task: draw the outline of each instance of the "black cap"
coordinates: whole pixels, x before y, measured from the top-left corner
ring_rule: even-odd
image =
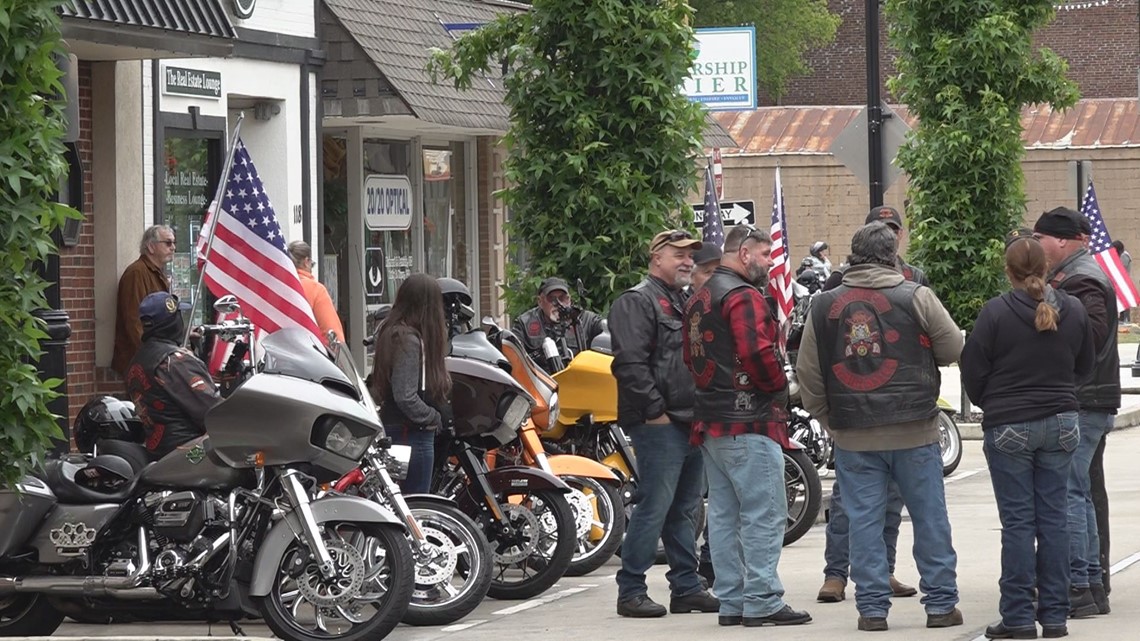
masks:
[[[180,303],[178,297],[166,292],[156,292],[148,295],[139,303],[139,316],[143,329],[150,329],[163,327],[172,322],[179,316],[181,311],[189,309],[189,303]]]
[[[550,292],[560,290],[570,293],[569,286],[565,280],[557,277],[550,277],[541,282],[539,293],[540,296],[547,296]]]
[[[693,253],[693,259],[695,264],[699,265],[708,263],[714,261],[719,261],[723,255],[722,249],[712,243],[704,243],[701,247]]]
[[[902,229],[903,225],[901,216],[897,209],[889,206],[879,206],[870,210],[865,220],[866,224],[878,221],[883,222],[893,227],[896,231]]]
[[[1091,233],[1091,229],[1083,216],[1071,209],[1064,207],[1058,207],[1042,214],[1036,222],[1033,231],[1039,234],[1051,236],[1060,239],[1078,239],[1083,235]]]
[[[1022,239],[1036,240],[1031,229],[1025,227],[1021,227],[1010,232],[1005,237],[1004,242],[1007,249],[1016,241]]]

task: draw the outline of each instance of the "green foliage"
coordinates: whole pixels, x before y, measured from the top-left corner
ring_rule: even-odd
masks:
[[[505,169],[508,186],[502,194],[510,210],[509,236],[513,245],[526,247],[531,260],[527,271],[511,266],[505,295],[512,314],[532,306],[540,279],[556,274],[573,283],[580,278],[586,289],[586,305],[604,311],[616,293],[638,282],[648,263],[647,245],[655,232],[690,222],[692,213],[685,201],[698,176],[693,162],[703,127],[703,111],[679,91],[689,72],[693,33],[687,22],[691,10],[680,0],[654,2],[619,0],[536,0],[530,12],[507,15],[459,39],[450,51],[435,51],[428,68],[433,77],[452,79],[460,89],[505,64],[506,103],[511,112]]]
[[[778,100],[785,93],[789,79],[794,76],[810,75],[811,71],[802,58],[807,50],[827,45],[834,40],[841,18],[829,11],[827,0],[688,0],[696,12],[695,25],[700,27],[750,25],[755,25],[757,33],[757,82],[773,99]]]
[[[1072,106],[1078,98],[1077,86],[1065,78],[1066,63],[1048,50],[1033,51],[1031,32],[1053,20],[1052,0],[886,0],[892,45],[900,52],[896,63],[899,75],[889,81],[890,89],[919,120],[912,137],[900,152],[897,162],[910,174],[908,218],[911,230],[910,256],[924,269],[959,326],[970,329],[983,303],[1005,287],[1002,237],[1020,224],[1025,210],[1024,179],[1020,164],[1024,152],[1019,118],[1023,105],[1048,102],[1058,109]]]
[[[43,294],[46,286],[35,266],[56,250],[49,234],[77,212],[54,203],[53,196],[66,169],[61,140],[64,126],[60,102],[45,96],[61,95],[60,74],[53,57],[60,49],[59,21],[53,0],[0,0],[0,119],[0,209],[5,219],[0,231],[0,297],[0,444],[0,483],[9,487],[23,476],[51,444],[50,436],[61,437],[55,417],[46,406],[60,380],[41,381],[32,362],[40,356],[39,342],[47,337],[42,324],[30,312],[47,306]]]

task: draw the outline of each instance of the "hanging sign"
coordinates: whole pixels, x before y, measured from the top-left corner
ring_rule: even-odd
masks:
[[[409,179],[402,175],[374,175],[366,176],[363,193],[365,226],[370,230],[382,231],[405,230],[410,228],[412,221],[412,191]]]
[[[757,103],[756,73],[755,26],[743,27],[695,29],[696,48],[689,78],[685,80],[683,90],[690,100],[701,103],[709,110],[754,110]]]

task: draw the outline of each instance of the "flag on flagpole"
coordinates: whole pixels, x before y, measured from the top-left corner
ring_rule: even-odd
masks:
[[[205,257],[204,281],[215,296],[234,294],[241,304],[243,313],[258,328],[268,333],[289,327],[301,327],[310,331],[324,344],[310,307],[305,297],[294,265],[288,256],[280,225],[249,153],[239,137],[234,144],[232,164],[221,203],[209,216],[199,240],[200,256]],[[203,241],[208,233],[213,236],[213,241]],[[210,248],[207,258],[204,250],[208,244]]]
[[[1112,241],[1101,213],[1092,181],[1090,180],[1081,207],[1081,213],[1089,220],[1091,231],[1089,242],[1089,251],[1104,272],[1108,276],[1114,287],[1119,309],[1128,309],[1137,306],[1140,301],[1140,296],[1128,273],[1124,268],[1116,251],[1112,246]]]
[[[792,285],[792,271],[789,264],[789,244],[787,234],[786,219],[779,165],[776,169],[770,234],[772,239],[772,247],[771,256],[773,264],[769,272],[769,291],[776,301],[778,309],[778,319],[782,323],[789,317],[794,305]]]
[[[705,194],[702,233],[702,242],[706,244],[714,244],[719,248],[723,248],[725,237],[724,227],[714,182],[711,166],[706,166],[705,177]]]

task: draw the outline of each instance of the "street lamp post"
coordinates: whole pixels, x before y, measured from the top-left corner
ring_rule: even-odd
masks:
[[[879,54],[880,43],[879,34],[879,0],[865,0],[865,36],[867,91],[868,144],[868,173],[870,192],[870,204],[871,208],[883,205],[883,191],[882,133],[883,117],[881,103]]]

